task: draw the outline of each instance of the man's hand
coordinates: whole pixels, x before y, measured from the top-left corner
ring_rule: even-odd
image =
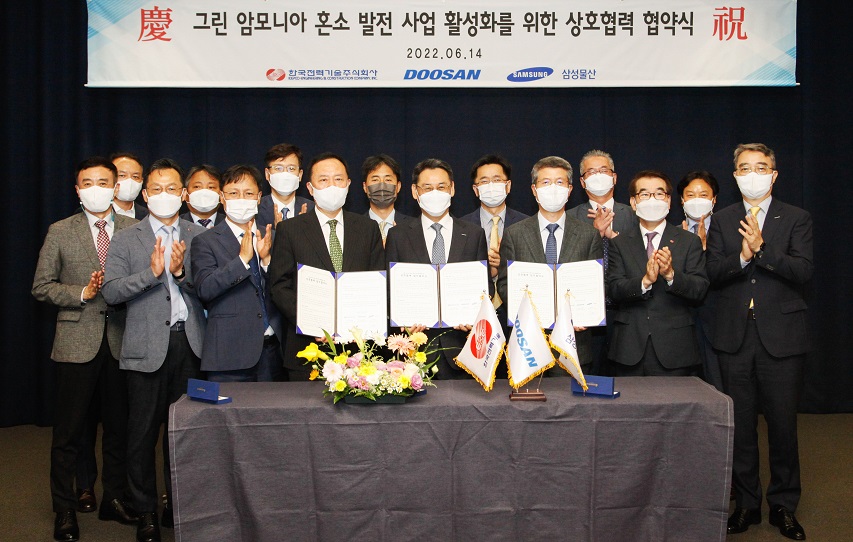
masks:
[[[490,268],[490,273],[492,278],[497,277],[498,268],[500,264],[500,255],[498,251],[490,248],[488,251],[488,261]]]
[[[749,258],[744,258],[745,261],[749,261],[754,253],[758,251],[764,242],[757,218],[750,213],[747,213],[746,217],[740,221],[739,233],[743,236],[745,243],[745,248],[748,248],[749,254]],[[745,251],[742,248],[742,257]]]
[[[707,234],[705,224],[705,218],[709,215],[705,215],[700,218],[698,223],[696,235],[700,237],[701,243],[702,241],[703,250],[706,250],[707,246]]]
[[[255,252],[253,241],[253,236],[251,228],[251,223],[250,221],[248,230],[245,230],[241,239],[239,257],[247,266],[254,256]]]
[[[184,262],[184,258],[186,247],[186,243],[182,240],[179,242],[173,242],[170,261],[169,270],[173,275],[181,275],[183,272]]]
[[[84,300],[90,300],[95,298],[103,283],[104,272],[99,270],[91,274],[89,282],[84,289],[82,296]]]
[[[283,219],[283,213],[278,210],[277,206],[273,205],[274,209],[274,224],[277,226]]]
[[[668,282],[674,280],[674,270],[672,266],[672,256],[669,247],[664,247],[654,252],[654,258],[658,268],[658,274],[664,278]]]
[[[583,326],[573,326],[576,332],[585,331],[587,328]]]
[[[298,214],[304,214],[307,212],[308,208],[308,207],[307,203],[303,203],[300,210]]]
[[[468,333],[469,332],[470,332],[473,326],[471,325],[467,325],[461,324],[453,327],[455,328],[454,329]]]
[[[642,280],[642,284],[644,288],[649,288],[656,282],[659,272],[659,266],[656,260],[656,251],[649,259],[647,263],[646,269],[646,273]]]
[[[265,229],[265,234],[262,235],[260,231],[258,233],[258,238],[256,241],[256,249],[259,257],[263,265],[269,265],[271,258],[272,234],[271,236],[272,225],[268,224]]]
[[[612,225],[615,214],[612,209],[608,209],[600,205],[597,210],[588,209],[588,217],[593,219],[593,225],[599,232],[602,237],[612,237]]]
[[[162,244],[162,237],[156,237],[154,248],[151,255],[150,264],[151,269],[156,278],[161,276],[165,268],[164,254],[165,248]]]
[[[401,332],[408,332],[410,335],[418,332],[422,332],[429,328],[421,324],[417,324],[407,328],[403,327],[400,328]]]

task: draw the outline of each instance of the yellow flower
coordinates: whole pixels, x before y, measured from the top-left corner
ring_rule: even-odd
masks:
[[[371,364],[361,365],[358,369],[358,376],[367,376],[376,373],[376,367]]]
[[[340,364],[346,364],[348,356],[347,352],[344,351],[334,357],[334,362]]]
[[[410,335],[410,340],[418,347],[422,345],[426,344],[428,339],[425,333],[421,332],[417,332]]]
[[[345,390],[347,386],[345,381],[342,379],[334,383],[333,387],[335,392],[340,392]]]
[[[426,353],[418,351],[419,352],[416,352],[414,356],[414,360],[418,363],[426,363],[427,359],[427,357]]]
[[[317,369],[313,369],[310,374],[309,376],[309,380],[314,380],[319,376],[319,372]]]
[[[409,387],[411,382],[409,378],[410,377],[404,376],[406,375],[401,375],[399,379],[400,384],[402,388],[407,388]]]
[[[305,349],[297,353],[297,357],[305,358],[307,362],[313,362],[318,359],[325,360],[329,359],[327,355],[319,349],[318,344],[313,342],[308,344]]]

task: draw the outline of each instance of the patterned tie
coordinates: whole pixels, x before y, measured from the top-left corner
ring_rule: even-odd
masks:
[[[105,267],[105,262],[110,242],[110,238],[106,231],[107,222],[104,220],[97,220],[94,225],[98,228],[97,241],[97,252],[102,271]]]
[[[549,233],[546,243],[545,252],[547,264],[556,264],[558,260],[557,243],[555,233],[556,229],[560,226],[557,224],[548,224],[546,227]]]
[[[442,225],[438,223],[432,223],[431,228],[435,230],[436,235],[432,246],[431,263],[434,265],[446,264],[444,237],[441,232]]]
[[[647,256],[650,260],[655,250],[653,242],[654,237],[657,236],[657,232],[649,232],[645,234],[647,238],[647,243],[646,250]]]
[[[754,206],[749,209],[749,211],[757,221],[758,215],[761,209],[759,206]],[[754,309],[754,298],[750,298],[749,308],[750,310]]]
[[[211,219],[199,219],[198,222],[201,225],[205,228],[208,228],[212,221]]]
[[[283,207],[281,211],[282,215],[282,220],[287,220],[288,218],[289,212],[289,208],[287,207]]]
[[[262,276],[258,262],[258,257],[257,253],[254,253],[248,264],[251,272],[255,280],[255,284],[259,294],[258,296],[261,308],[264,330],[266,330],[269,326],[269,321],[265,303],[265,294],[264,296],[265,283]],[[242,238],[246,233],[241,233],[240,237]],[[252,232],[254,242],[254,231],[253,234]]]
[[[342,262],[343,258],[341,245],[338,237],[336,231],[337,220],[333,219],[326,222],[330,226],[329,245],[330,255],[335,271],[340,273],[342,270]]]

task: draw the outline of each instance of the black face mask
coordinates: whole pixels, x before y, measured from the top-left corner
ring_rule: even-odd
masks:
[[[379,182],[381,183],[372,184],[367,186],[368,194],[368,198],[373,204],[382,209],[387,208],[393,205],[396,199],[397,183],[391,183]]]

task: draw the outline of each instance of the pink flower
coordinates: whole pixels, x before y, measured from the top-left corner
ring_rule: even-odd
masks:
[[[414,374],[411,378],[411,386],[413,390],[418,391],[423,388],[423,382],[422,377],[418,374]]]
[[[351,356],[353,357],[348,358],[346,363],[347,367],[351,368],[355,368],[359,366],[360,362],[360,360],[356,359],[355,356]]]
[[[412,351],[415,347],[413,343],[408,337],[401,334],[396,334],[388,336],[387,345],[390,350],[401,355],[405,355]]]
[[[405,369],[406,365],[404,362],[395,360],[395,361],[388,362],[386,365],[387,365],[388,370],[395,369]]]

